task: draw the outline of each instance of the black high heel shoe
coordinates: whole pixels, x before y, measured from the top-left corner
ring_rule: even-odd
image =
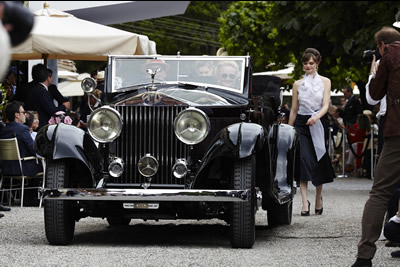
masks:
[[[301,211],[301,216],[310,216],[310,203],[308,200],[308,210],[306,211]]]
[[[318,215],[322,215],[323,211],[323,207],[320,209],[315,209],[315,214]],[[322,201],[322,195],[321,197],[321,203]]]

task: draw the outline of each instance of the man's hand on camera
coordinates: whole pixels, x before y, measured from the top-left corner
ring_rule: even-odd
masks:
[[[371,63],[370,74],[371,75],[375,76],[376,73],[378,69],[379,64],[379,60],[377,63],[376,58],[376,56],[374,55],[372,55],[373,59]]]
[[[370,74],[374,74],[375,67],[376,61],[376,56],[374,55],[372,55],[373,58],[371,64],[370,70]]]

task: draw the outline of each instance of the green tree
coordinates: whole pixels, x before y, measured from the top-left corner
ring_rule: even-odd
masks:
[[[152,40],[156,42],[158,54],[167,55],[176,55],[179,50],[182,55],[215,55],[216,51],[221,47],[218,37],[219,29],[221,25],[218,21],[222,11],[226,10],[233,1],[191,1],[184,15],[162,17],[148,20],[111,25],[113,27],[128,31],[146,35]]]
[[[184,15],[170,16],[140,21],[109,25],[112,27],[131,32],[148,36],[150,40],[155,41],[157,53],[163,55],[176,55],[179,50],[182,55],[215,55],[217,50],[223,45],[219,41],[218,35],[221,24],[218,20],[222,12],[226,10],[233,1],[191,1]],[[90,72],[96,69],[104,69],[106,62],[96,61],[75,61],[79,72]]]
[[[239,1],[233,3],[221,16],[219,20],[222,24],[219,36],[224,46],[231,55],[244,55],[248,53],[252,56],[254,71],[265,71],[268,64],[275,63],[270,69],[275,70],[283,67],[291,61],[295,64],[294,77],[289,83],[303,75],[302,67],[299,63],[302,53],[307,47],[313,47],[319,50],[323,58],[319,71],[323,75],[329,77],[332,81],[332,88],[341,88],[353,81],[362,87],[366,80],[370,66],[362,58],[363,50],[376,48],[373,34],[383,26],[392,26],[400,5],[400,1],[246,1]]]

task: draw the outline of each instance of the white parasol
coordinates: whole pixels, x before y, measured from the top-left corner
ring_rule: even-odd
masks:
[[[147,55],[156,54],[155,43],[149,40],[147,36],[137,34],[117,29],[88,21],[77,18],[72,15],[59,10],[49,8],[45,3],[44,9],[34,12],[35,18],[35,23],[30,35],[26,41],[11,50],[12,60],[47,59],[60,59],[93,60],[106,60],[107,55],[111,54],[124,55]]]
[[[77,75],[76,79],[73,79],[59,83],[58,84],[58,89],[62,95],[66,97],[78,96],[82,96],[85,94],[84,93],[81,87],[81,83],[84,78],[89,77],[90,77],[90,73],[84,73],[80,74],[77,74]]]

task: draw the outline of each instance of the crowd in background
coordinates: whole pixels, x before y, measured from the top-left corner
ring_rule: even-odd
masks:
[[[378,159],[380,149],[378,149],[379,144],[378,139],[378,119],[376,115],[379,105],[370,110],[365,108],[360,97],[354,94],[352,86],[346,86],[343,90],[344,96],[340,97],[340,104],[334,105],[331,100],[327,116],[329,123],[329,131],[325,133],[327,147],[330,147],[330,153],[334,169],[338,173],[344,172],[350,176],[367,178],[371,178],[371,168],[370,164],[371,146],[372,142],[374,145],[374,153]],[[283,114],[283,122],[287,122],[289,117],[290,111],[289,104],[285,103],[280,110]],[[345,158],[343,161],[342,152],[343,146],[345,150]],[[373,142],[370,141],[371,133],[372,129],[374,138]],[[344,144],[343,141],[343,133],[344,135]]]
[[[53,74],[51,69],[47,68],[42,64],[38,64],[32,67],[32,82],[21,83],[23,73],[14,66],[11,66],[5,78],[1,83],[1,102],[0,109],[2,113],[2,120],[5,124],[7,120],[5,113],[7,102],[18,101],[22,102],[26,112],[27,119],[25,123],[30,129],[33,135],[45,125],[62,122],[73,125],[86,130],[87,118],[91,110],[88,104],[89,102],[92,108],[95,108],[98,104],[92,96],[88,103],[88,97],[86,94],[80,102],[76,110],[71,109],[72,106],[68,97],[64,97],[59,91],[52,78]],[[104,90],[104,71],[98,71],[96,70],[91,73],[91,77],[97,81],[97,87],[93,94],[100,99]],[[20,80],[19,86],[17,90],[18,77]]]
[[[378,127],[376,114],[373,110],[365,109],[363,104],[360,98],[353,94],[353,89],[349,86],[343,89],[344,96],[341,101],[343,104],[336,106],[331,104],[331,109],[329,113],[331,132],[331,140],[332,150],[334,155],[332,159],[337,172],[342,172],[344,167],[345,172],[353,176],[358,177],[371,178],[373,174],[371,174],[371,145],[374,145],[374,153],[377,157],[380,151],[376,149],[378,144]],[[342,159],[343,155],[342,150],[344,146],[346,159]]]
[[[38,131],[45,126],[49,124],[56,124],[61,122],[78,127],[86,131],[87,129],[87,121],[92,109],[95,109],[99,104],[93,96],[85,95],[76,111],[72,110],[69,98],[63,96],[53,82],[53,72],[43,64],[38,64],[32,67],[32,81],[28,83],[20,83],[17,88],[17,81],[24,74],[12,66],[2,82],[2,88],[0,96],[0,138],[3,139],[17,138],[20,155],[22,157],[37,157],[36,153],[34,149],[34,144]],[[0,161],[0,170],[2,174],[19,176],[23,173],[28,176],[34,177],[43,171],[43,167],[40,161],[30,160],[22,161],[22,173],[18,162],[12,162]],[[93,71],[91,77],[98,80],[98,86],[92,93],[96,98],[100,99],[104,88],[104,71]],[[24,197],[25,206],[35,204],[38,196],[33,195]],[[27,181],[27,186],[34,187],[39,186],[40,179],[31,179]],[[11,208],[0,205],[0,211],[9,211]],[[34,190],[28,190],[30,194]],[[0,213],[0,217],[5,216]]]

